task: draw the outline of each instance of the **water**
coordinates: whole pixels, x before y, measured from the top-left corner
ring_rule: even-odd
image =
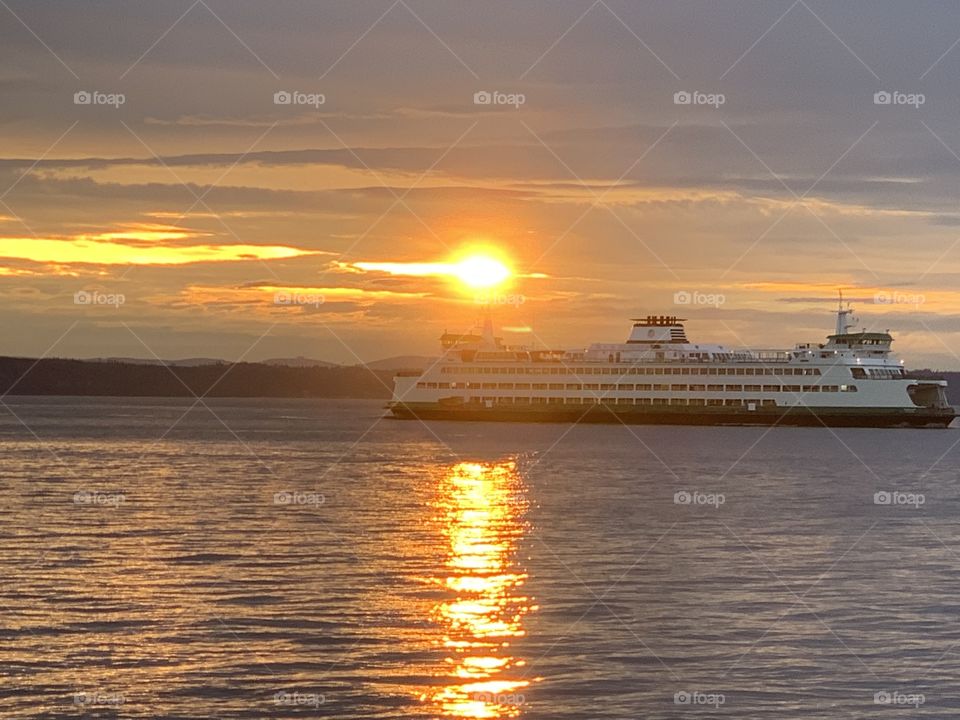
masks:
[[[0,424],[3,501],[0,505],[0,716],[22,718],[100,717],[191,718],[335,717],[340,718],[795,718],[954,717],[960,710],[960,543],[956,430],[860,430],[469,424],[382,420],[378,402],[210,400],[210,410],[177,400],[7,398]]]

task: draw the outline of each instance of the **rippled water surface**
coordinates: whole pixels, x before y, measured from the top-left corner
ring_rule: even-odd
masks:
[[[343,718],[793,718],[956,717],[960,712],[960,541],[956,431],[648,427],[431,423],[385,419],[377,402],[211,400],[207,407],[178,400],[8,399],[0,412],[0,540],[0,716],[23,718],[95,717],[192,718],[332,717]]]

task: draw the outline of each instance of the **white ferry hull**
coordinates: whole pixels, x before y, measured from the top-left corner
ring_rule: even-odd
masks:
[[[578,405],[541,405],[501,407],[488,407],[464,404],[394,402],[388,406],[394,416],[401,419],[557,423],[586,423],[721,426],[790,426],[888,428],[946,428],[956,416],[952,408],[759,407],[754,410],[732,407]]]

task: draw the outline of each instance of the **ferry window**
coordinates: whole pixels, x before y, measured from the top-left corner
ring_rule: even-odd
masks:
[[[763,392],[776,392],[780,391],[780,386],[774,385],[764,385],[762,388]]]
[[[600,389],[603,390],[608,391],[617,389],[615,384],[608,383],[604,383],[600,385]]]
[[[725,406],[738,406],[742,404],[742,401],[738,399],[727,399],[723,401]]]
[[[742,385],[726,385],[725,390],[729,392],[740,392],[744,389]]]
[[[707,391],[716,392],[722,392],[724,389],[724,385],[715,384],[707,386]]]
[[[514,389],[514,384],[512,383],[498,383],[497,386],[498,389]]]
[[[783,387],[783,391],[797,393],[801,392],[801,386],[797,385],[787,385]]]
[[[759,385],[744,385],[744,391],[752,391],[757,392],[761,391],[761,386]]]
[[[689,386],[690,391],[704,391],[706,390],[706,386],[701,384],[695,384]]]
[[[618,390],[623,391],[633,391],[634,389],[634,385],[632,384],[622,384],[618,385]]]
[[[856,385],[843,385],[839,387],[841,387],[841,391],[848,392],[857,392],[858,390]]]
[[[481,384],[482,389],[496,389],[497,385],[496,383],[486,383],[486,382]]]
[[[724,401],[721,399],[710,399],[706,401],[708,406],[722,406]]]
[[[811,385],[806,385],[808,386],[803,386],[803,392],[819,392],[819,386],[815,385],[809,386]]]
[[[736,375],[743,375],[747,374],[745,368],[737,368],[736,371]]]
[[[647,405],[651,404],[651,399],[649,398],[643,397],[645,398],[638,398],[637,401],[638,404],[642,404]]]
[[[532,389],[536,389],[540,390],[547,389],[547,384],[543,383],[533,383],[532,385]]]
[[[866,370],[861,367],[853,367],[849,370],[851,370],[852,377],[860,379],[866,378],[867,374]]]
[[[653,388],[651,384],[638,384],[634,386],[637,391],[649,391]]]
[[[530,384],[528,383],[516,383],[515,385],[515,389],[530,389]]]
[[[686,399],[678,398],[671,398],[670,400],[670,404],[673,405],[685,405],[687,404]]]
[[[426,388],[426,383],[424,382],[418,382],[416,385],[417,388],[420,389]]]
[[[690,405],[694,405],[703,406],[706,404],[706,400],[701,398],[691,398],[688,403]]]
[[[765,406],[774,406],[776,405],[776,401],[771,399],[766,399],[762,401],[762,405]]]
[[[823,386],[822,387],[822,392],[837,392],[838,390],[838,386],[832,385],[825,385]]]
[[[670,390],[676,392],[687,391],[687,385],[683,384],[674,384],[670,386]]]
[[[438,383],[438,388],[440,388],[444,389],[449,388],[451,384],[448,382],[442,382]]]
[[[582,385],[580,384],[567,384],[566,387],[567,390],[582,390]]]
[[[554,390],[560,390],[564,389],[564,385],[563,384],[555,383],[550,383],[549,385],[549,389]]]

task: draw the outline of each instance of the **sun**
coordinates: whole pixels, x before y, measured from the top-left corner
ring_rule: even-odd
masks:
[[[508,266],[496,258],[486,255],[475,254],[467,257],[455,263],[452,267],[452,274],[463,283],[471,288],[478,289],[490,288],[502,283],[510,277],[512,273]]]

